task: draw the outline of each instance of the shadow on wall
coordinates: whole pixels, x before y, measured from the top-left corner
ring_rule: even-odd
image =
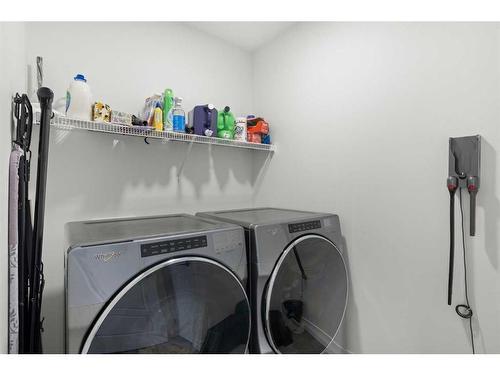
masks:
[[[496,181],[496,150],[483,137],[481,140],[481,176],[480,189],[477,198],[477,206],[482,208],[484,215],[483,221],[484,229],[484,244],[486,253],[491,266],[498,271],[498,237],[497,233],[498,223],[500,219],[500,203],[496,195],[497,189],[495,185]],[[473,314],[472,321],[476,351],[482,353],[487,353],[485,339],[480,323],[480,319],[477,314]],[[475,280],[474,274],[476,269],[475,262],[475,257],[471,255],[470,249],[474,253],[474,242],[466,241],[470,243],[468,248],[467,263],[468,261],[467,271],[469,276],[468,280]],[[469,213],[468,194],[464,192],[464,208],[466,232],[470,221]],[[463,326],[464,334],[467,338],[467,343],[471,344],[469,336],[469,325],[467,320],[463,320]],[[471,306],[473,310],[477,307],[475,293],[470,293],[469,297]],[[469,285],[469,290],[473,289],[473,285]],[[480,210],[477,210],[477,215]]]
[[[61,331],[58,329],[49,336],[46,333],[50,330],[54,331],[52,324],[48,318],[52,316],[58,317],[57,321],[61,326],[65,325],[66,312],[65,311],[65,294],[64,290],[55,292],[47,290],[44,290],[42,304],[43,331],[42,336],[43,353],[60,354],[65,352],[65,345],[66,339],[65,334],[65,330]]]
[[[347,268],[349,277],[348,280],[348,301],[343,322],[336,336],[332,345],[337,346],[340,350],[336,353],[351,354],[355,354],[362,353],[359,334],[359,316],[353,293],[351,274],[352,274],[349,259],[349,253],[345,237],[343,236],[341,245],[343,250],[342,254]]]
[[[490,262],[494,269],[498,271],[498,239],[497,230],[500,219],[500,203],[497,197],[496,177],[497,169],[496,163],[497,157],[495,149],[483,138],[481,141],[481,185],[477,200],[478,206],[482,207],[484,214],[484,219],[485,247]]]
[[[149,145],[140,139],[123,136],[114,136],[81,132],[56,131],[52,139],[49,169],[50,174],[48,193],[48,205],[53,204],[61,205],[77,197],[82,199],[81,206],[92,217],[96,217],[101,212],[113,211],[122,205],[126,188],[142,188],[146,191],[168,187],[177,191],[171,197],[199,200],[203,198],[203,190],[210,182],[213,174],[220,189],[219,194],[225,194],[231,173],[238,184],[253,186],[255,182],[251,173],[252,163],[251,151],[234,150],[194,144],[190,152],[187,144],[175,142],[163,144],[158,140],[149,139]],[[194,189],[194,195],[186,196],[186,189]],[[137,199],[147,201],[149,197],[145,194]],[[182,165],[181,179],[176,179]],[[157,204],[166,205],[167,200]],[[249,165],[240,165],[247,160]]]
[[[257,199],[259,193],[263,182],[263,179],[266,173],[270,163],[275,153],[260,153],[254,156],[254,163],[252,171],[252,184],[253,188],[252,197],[252,205],[255,206]]]

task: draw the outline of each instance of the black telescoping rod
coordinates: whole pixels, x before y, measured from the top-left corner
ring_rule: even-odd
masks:
[[[23,225],[22,230],[23,244],[22,248],[18,248],[18,256],[22,251],[23,257],[23,264],[20,270],[22,273],[22,289],[22,310],[23,330],[21,337],[21,330],[18,337],[22,340],[19,345],[20,350],[22,345],[23,354],[27,351],[27,342],[26,338],[28,333],[29,321],[29,287],[30,257],[32,242],[32,230],[31,211],[28,192],[29,190],[31,150],[30,150],[33,121],[33,113],[31,104],[27,95],[23,93],[22,97],[27,113],[24,121],[23,136],[23,155],[20,161],[22,164],[19,189],[19,201],[22,205],[21,212],[18,213]]]
[[[458,181],[456,177],[449,176],[447,180],[447,186],[450,196],[450,243],[449,264],[448,287],[448,296],[447,300],[448,306],[452,304],[453,279],[454,263],[454,247],[455,249],[454,241],[455,235],[454,231],[455,223],[454,215],[455,209],[454,199],[455,195],[458,185]]]
[[[24,314],[23,319],[25,323],[23,341],[23,352],[26,353],[28,349],[27,346],[28,341],[27,337],[29,333],[29,322],[30,318],[29,313],[29,277],[32,248],[32,235],[33,229],[32,225],[31,208],[29,197],[30,165],[31,161],[31,142],[33,122],[33,108],[27,95],[23,93],[22,97],[25,103],[28,116],[25,123],[23,148],[24,154],[22,158],[24,163],[23,170],[24,175],[23,179],[24,189],[23,207],[24,235],[24,257],[23,276],[24,280],[23,305]]]
[[[30,353],[40,353],[41,349],[40,314],[41,300],[43,288],[42,251],[44,224],[44,219],[46,188],[49,143],[50,127],[50,122],[52,115],[52,103],[54,95],[50,89],[42,86],[37,92],[41,110],[40,129],[38,155],[38,164],[35,203],[35,207],[33,233],[33,251],[30,296]]]

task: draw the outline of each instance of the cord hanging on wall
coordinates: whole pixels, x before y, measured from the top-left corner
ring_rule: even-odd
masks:
[[[465,297],[466,303],[457,305],[455,308],[456,313],[462,318],[469,319],[469,325],[471,338],[472,352],[475,353],[474,339],[473,335],[472,322],[473,311],[470,306],[468,294],[466,251],[465,230],[462,197],[462,189],[468,189],[470,200],[470,236],[475,236],[475,218],[476,196],[479,188],[480,172],[480,145],[481,137],[477,135],[449,139],[449,174],[447,180],[447,187],[450,194],[450,245],[449,264],[448,287],[448,296],[447,301],[448,305],[452,304],[454,257],[455,236],[454,229],[455,226],[454,213],[455,208],[454,197],[458,188],[459,192],[459,198],[461,218],[461,234],[462,238],[463,254]]]

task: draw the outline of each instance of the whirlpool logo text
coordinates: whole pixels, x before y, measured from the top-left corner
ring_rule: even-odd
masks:
[[[95,259],[102,262],[108,262],[114,259],[116,259],[120,257],[121,253],[116,251],[113,251],[105,253],[100,253],[95,255]]]

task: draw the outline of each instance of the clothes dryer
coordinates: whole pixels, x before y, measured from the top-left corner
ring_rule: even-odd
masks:
[[[252,308],[252,330],[250,351],[254,353],[314,353],[343,352],[334,341],[344,318],[348,296],[348,273],[343,253],[343,241],[338,215],[271,208],[251,209],[197,213],[198,216],[240,225],[245,228],[245,232],[249,269],[249,282],[247,286]]]

